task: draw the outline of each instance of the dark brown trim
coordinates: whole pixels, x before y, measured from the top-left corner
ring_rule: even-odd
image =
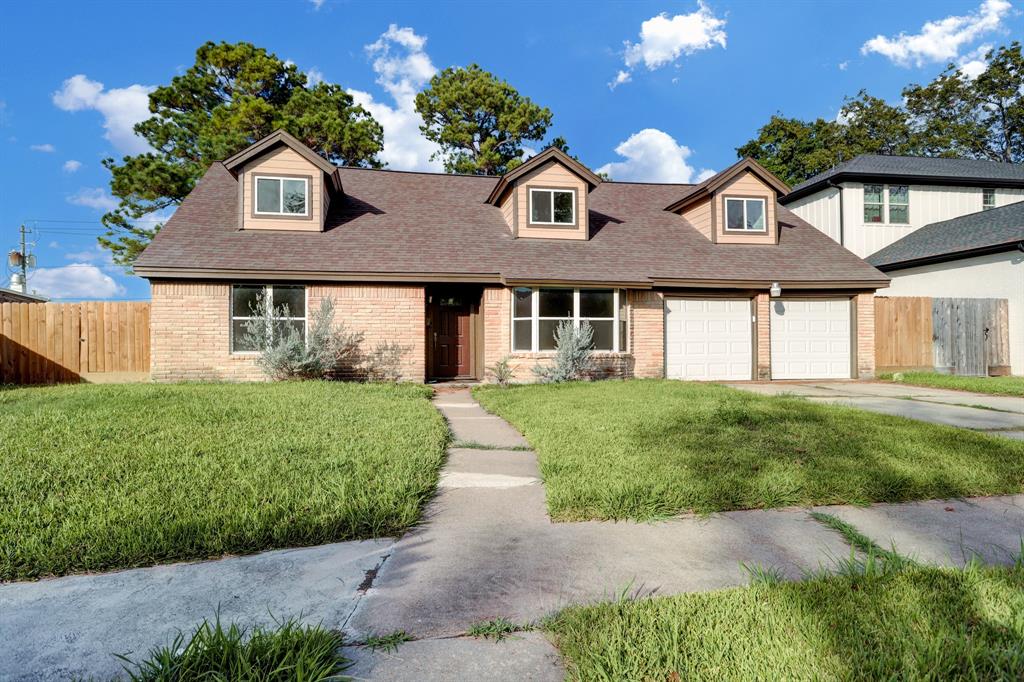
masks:
[[[868,292],[888,286],[890,279],[880,280],[842,280],[828,281],[770,280],[725,280],[652,278],[653,285],[658,288],[669,287],[720,288],[750,288],[762,292],[767,291],[772,281],[778,281],[784,290],[788,287],[794,289],[816,289],[827,290],[832,289],[857,290],[863,292]]]
[[[582,164],[554,147],[550,147],[529,159],[518,167],[502,176],[489,195],[485,202],[496,205],[501,197],[513,184],[515,180],[551,161],[561,164],[571,172],[579,177],[591,188],[595,187],[602,182],[601,178],[595,174]]]
[[[686,208],[704,196],[713,194],[726,183],[744,172],[748,172],[758,177],[779,195],[784,195],[790,192],[790,188],[783,181],[752,159],[747,157],[701,183],[696,190],[665,208],[664,210],[672,212],[678,212]]]
[[[251,184],[251,192],[250,219],[259,220],[276,220],[280,219],[309,221],[313,221],[313,176],[309,175],[282,173],[249,171],[246,175],[250,175],[252,179]],[[308,215],[270,214],[256,213],[255,209],[257,204],[256,183],[259,178],[271,179],[282,178],[305,179],[307,183],[308,195],[306,199]],[[243,212],[244,210],[244,199],[243,201]]]
[[[332,176],[332,182],[338,181],[337,189],[341,190],[340,179],[335,174],[337,167],[309,148],[284,130],[278,130],[223,161],[223,163],[227,169],[233,171],[241,165],[270,151],[279,144],[283,144],[302,156],[311,163],[325,173]]]
[[[362,272],[288,271],[270,271],[235,269],[190,269],[156,267],[134,267],[134,274],[151,279],[188,279],[233,280],[241,278],[275,281],[299,280],[306,281],[341,282],[394,282],[415,284],[432,282],[467,283],[490,283],[503,284],[503,280],[498,274],[432,273],[409,273],[405,274]]]

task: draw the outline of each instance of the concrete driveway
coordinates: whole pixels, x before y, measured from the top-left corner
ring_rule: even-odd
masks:
[[[726,384],[732,387],[765,395],[788,395],[804,397],[813,401],[848,405],[876,412],[987,432],[1004,437],[1024,439],[1024,398],[979,394],[975,393],[880,382],[848,381],[810,381],[806,382],[775,382],[767,383],[739,382]]]

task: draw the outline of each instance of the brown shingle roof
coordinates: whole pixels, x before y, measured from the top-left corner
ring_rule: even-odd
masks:
[[[156,277],[199,276],[205,270],[220,275],[272,272],[303,277],[410,279],[436,274],[481,281],[557,280],[566,282],[651,283],[664,280],[679,280],[812,283],[863,282],[867,285],[884,285],[887,277],[784,208],[778,209],[782,229],[778,245],[713,244],[678,215],[662,210],[688,191],[689,185],[602,182],[590,195],[591,237],[588,241],[513,239],[498,208],[485,203],[498,178],[339,168],[346,194],[333,202],[324,232],[238,231],[237,179],[220,163],[214,164],[135,264],[138,275]]]

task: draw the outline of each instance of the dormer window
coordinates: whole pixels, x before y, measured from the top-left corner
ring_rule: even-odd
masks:
[[[309,214],[309,182],[308,178],[264,176],[255,176],[255,215],[307,217]]]
[[[574,189],[542,189],[530,188],[530,223],[542,225],[571,226],[576,225],[575,212],[576,194]]]
[[[726,230],[744,232],[766,232],[765,211],[765,200],[758,198],[730,198],[725,198]]]

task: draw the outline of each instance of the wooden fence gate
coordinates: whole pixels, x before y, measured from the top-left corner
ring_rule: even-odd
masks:
[[[105,302],[65,303],[0,303],[0,383],[25,384],[72,382],[88,379],[91,374],[134,373],[141,375],[149,372],[150,362],[149,302]]]
[[[991,374],[1006,374],[1010,373],[1008,303],[1005,299],[943,298],[920,297],[875,297],[876,370],[883,371],[925,369],[953,374],[983,376]]]

